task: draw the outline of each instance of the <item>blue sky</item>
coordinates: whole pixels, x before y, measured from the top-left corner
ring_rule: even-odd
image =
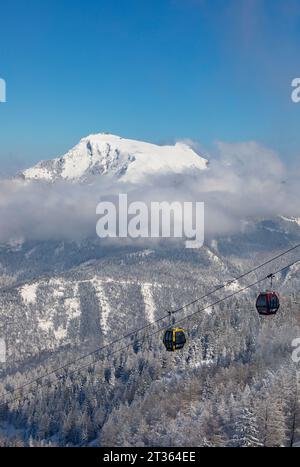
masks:
[[[198,140],[208,151],[216,140],[237,141],[257,140],[280,152],[282,157],[291,160],[299,155],[300,141],[300,104],[296,105],[290,99],[292,79],[300,75],[300,4],[297,0],[44,0],[1,0],[0,52],[0,77],[7,81],[7,102],[0,105],[0,166],[28,166],[36,161],[62,154],[87,134],[106,131],[127,137],[163,143],[185,138]]]

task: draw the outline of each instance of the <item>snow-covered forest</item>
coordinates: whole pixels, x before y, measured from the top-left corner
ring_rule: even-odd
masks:
[[[300,438],[300,394],[297,385],[297,365],[291,359],[291,337],[300,335],[299,307],[287,299],[277,317],[258,318],[251,301],[234,299],[186,323],[188,342],[183,351],[174,354],[166,353],[161,343],[161,332],[149,338],[150,330],[129,340],[127,349],[118,351],[125,343],[120,343],[105,351],[82,362],[87,368],[77,372],[78,364],[45,379],[12,395],[14,401],[6,404],[2,398],[0,409],[1,445],[34,446],[264,446],[290,446]],[[28,364],[20,371],[7,371],[1,382],[1,394],[40,376],[52,368],[56,368],[74,359],[76,353],[65,350],[51,356],[51,366],[47,357],[42,364]]]
[[[299,64],[300,0],[115,0],[29,0],[5,0],[1,2],[0,55],[0,447],[67,447],[67,453],[95,453],[98,462],[201,462],[197,447],[300,447],[300,174],[299,151],[300,69]],[[16,451],[22,453],[61,453],[61,449],[34,450]],[[139,446],[154,457],[113,453],[139,452]]]

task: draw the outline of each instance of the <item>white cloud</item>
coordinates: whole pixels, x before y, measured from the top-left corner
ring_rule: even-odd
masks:
[[[206,236],[234,232],[241,229],[243,219],[256,216],[270,217],[278,215],[300,217],[299,197],[300,193],[299,176],[300,170],[289,172],[275,152],[255,142],[233,143],[217,142],[217,155],[211,159],[208,170],[197,174],[188,172],[185,176],[177,175],[165,175],[153,177],[143,186],[133,186],[120,181],[116,182],[109,177],[101,177],[97,183],[92,185],[78,185],[66,182],[53,184],[30,182],[17,179],[0,181],[0,243],[9,242],[19,238],[40,240],[57,239],[72,239],[77,240],[95,234],[97,217],[95,213],[97,204],[103,199],[115,199],[119,192],[129,193],[129,200],[149,201],[205,201]]]

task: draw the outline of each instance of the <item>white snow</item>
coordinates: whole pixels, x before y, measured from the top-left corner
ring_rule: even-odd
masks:
[[[80,301],[79,297],[74,297],[72,298],[68,298],[64,300],[64,305],[65,311],[67,315],[70,320],[80,317],[81,315]]]
[[[285,277],[282,285],[283,285],[289,282],[293,277],[295,275],[298,273],[300,267],[299,264],[293,264],[293,265],[289,267],[288,271]]]
[[[231,291],[233,292],[238,291],[241,287],[238,281],[232,281],[234,282],[230,282],[225,286],[225,290]]]
[[[52,321],[44,319],[38,319],[38,326],[44,331],[48,331],[53,328],[53,324]]]
[[[35,166],[23,172],[25,179],[30,179],[52,181],[59,179],[77,181],[93,174],[109,174],[116,175],[126,182],[137,183],[154,174],[172,173],[181,173],[186,170],[203,170],[207,168],[207,160],[195,153],[193,149],[184,143],[179,143],[161,146],[150,143],[122,138],[114,135],[101,133],[83,138],[76,146],[63,156],[49,161],[41,161]]]
[[[23,300],[26,305],[34,304],[36,301],[36,296],[38,285],[38,283],[35,283],[31,284],[27,284],[22,287],[20,291],[21,295]]]
[[[16,238],[11,238],[8,244],[11,250],[17,252],[17,251],[21,251],[23,246],[25,242],[25,239],[22,237],[14,237]]]
[[[61,326],[56,329],[54,329],[54,325],[52,321],[50,320],[42,319],[38,319],[38,324],[39,328],[45,332],[47,332],[52,331],[56,340],[61,340],[67,337],[67,328]]]
[[[64,296],[65,295],[65,291],[63,287],[61,285],[59,288],[54,290],[53,293],[53,295],[55,298],[59,298]]]
[[[73,283],[71,290],[63,280],[62,278],[56,278],[49,280],[48,284],[51,296],[51,301],[52,305],[51,308],[45,307],[43,311],[43,315],[37,319],[39,328],[43,331],[47,332],[52,330],[56,339],[60,340],[66,337],[69,322],[74,319],[81,316],[80,301],[78,295],[78,282]],[[55,330],[53,320],[58,313],[63,313],[67,318],[66,327],[61,327]],[[60,299],[66,297],[62,303]],[[61,305],[63,302],[63,311]]]
[[[65,281],[61,278],[54,278],[56,279],[51,279],[49,282],[50,290],[52,290],[53,297],[56,298],[61,298],[65,296],[66,292],[66,285]]]
[[[79,294],[79,284],[75,283],[72,288],[73,297],[71,297],[65,298],[64,302],[64,306],[65,312],[69,320],[71,320],[77,318],[81,316],[81,310]]]
[[[213,253],[212,251],[207,248],[207,253],[209,257],[209,259],[213,261],[215,263],[221,265],[223,265],[223,263],[218,256]]]
[[[144,300],[145,306],[146,317],[150,323],[154,322],[155,318],[155,309],[156,309],[151,290],[152,290],[153,285],[151,284],[145,283],[141,283],[141,292]]]
[[[44,168],[38,165],[36,165],[33,169],[29,169],[24,172],[25,178],[30,179],[40,179],[49,180],[49,182],[52,178],[52,174],[51,171]]]
[[[95,289],[97,298],[99,302],[101,309],[100,322],[101,328],[104,334],[108,333],[109,329],[108,322],[108,318],[111,312],[109,301],[106,296],[104,288],[104,283],[106,282],[102,280],[95,277],[91,281]]]
[[[67,335],[67,329],[62,327],[60,327],[56,330],[53,330],[55,338],[57,339],[55,340],[60,340],[64,339]]]
[[[300,226],[300,218],[294,217],[286,218],[288,217],[282,216],[281,215],[281,219],[285,221],[295,223]]]
[[[34,254],[37,249],[37,247],[32,248],[30,251],[29,250],[26,254],[25,252],[25,258],[28,259]]]

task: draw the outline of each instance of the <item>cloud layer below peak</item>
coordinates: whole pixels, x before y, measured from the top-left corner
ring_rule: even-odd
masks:
[[[96,235],[96,207],[100,200],[116,200],[118,193],[128,193],[130,201],[143,201],[148,204],[152,201],[201,201],[205,203],[205,235],[210,237],[238,232],[246,219],[259,217],[270,218],[275,216],[300,217],[300,184],[298,183],[300,172],[299,168],[291,170],[286,167],[275,152],[255,142],[231,143],[217,142],[217,155],[210,158],[208,170],[196,173],[188,172],[176,175],[165,173],[152,177],[142,185],[125,183],[107,176],[99,177],[93,184],[79,184],[60,182],[52,184],[16,179],[4,179],[0,181],[0,243],[10,243],[20,239],[25,240],[77,240]]]

